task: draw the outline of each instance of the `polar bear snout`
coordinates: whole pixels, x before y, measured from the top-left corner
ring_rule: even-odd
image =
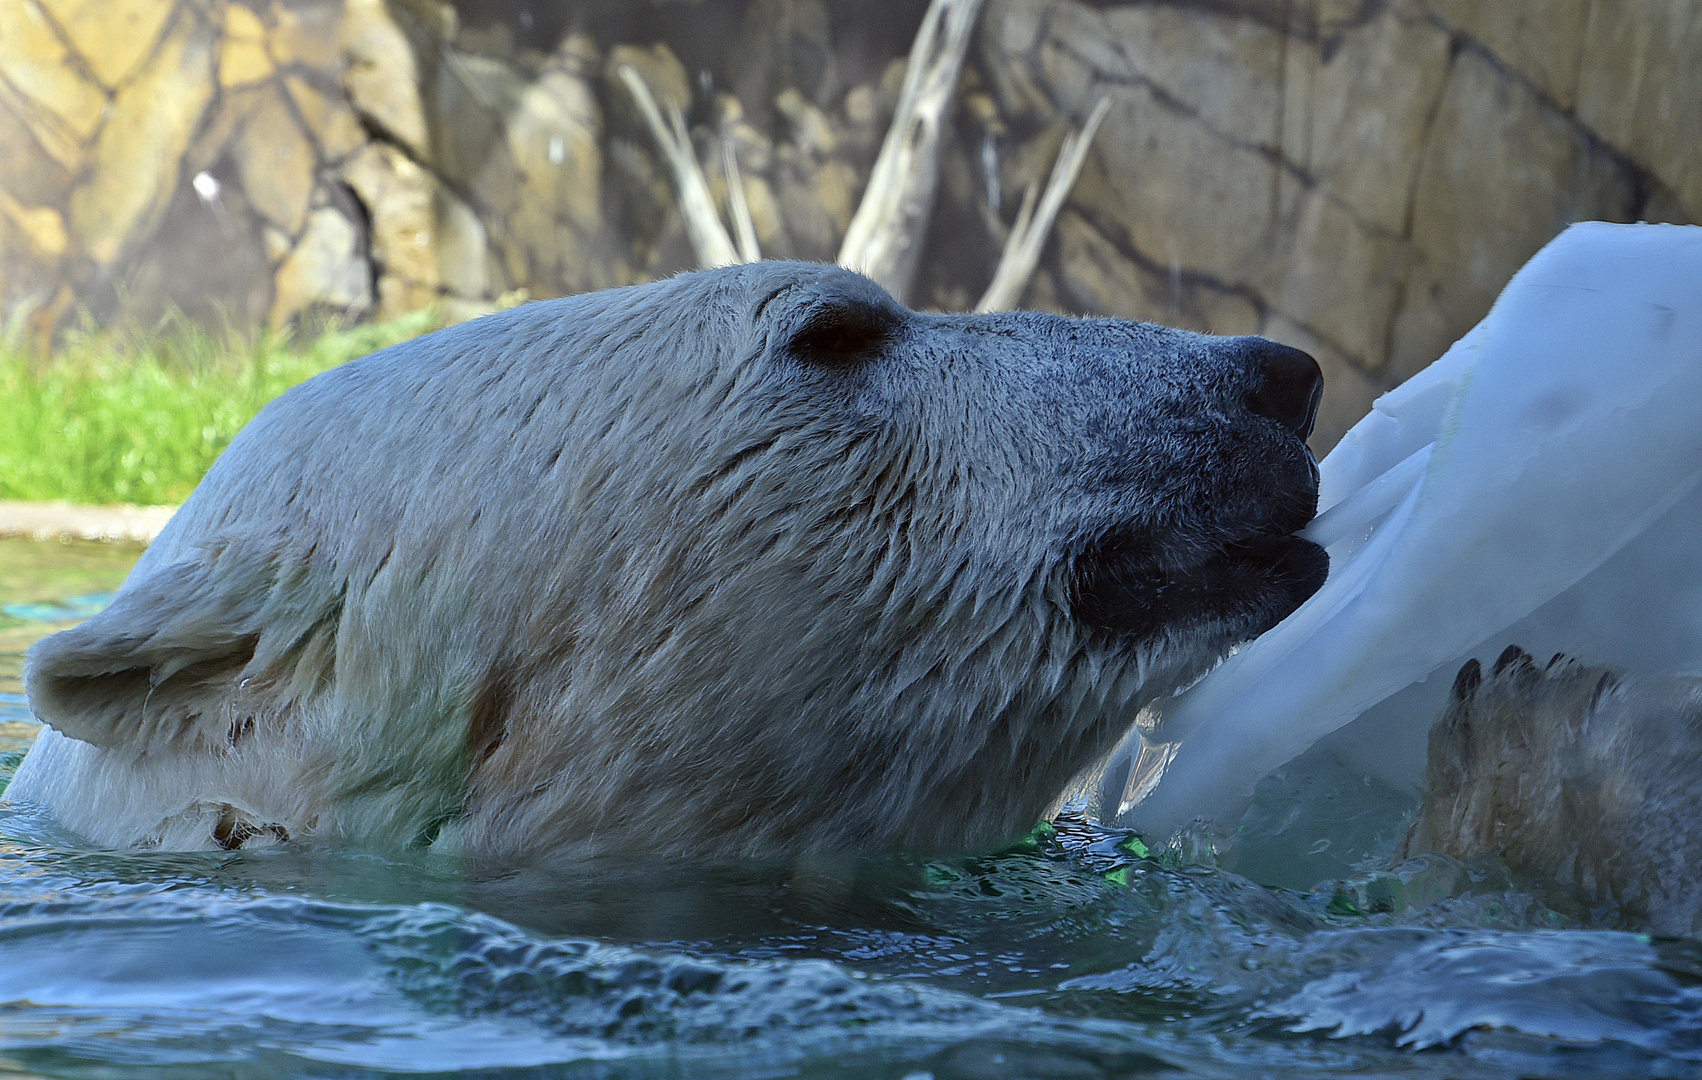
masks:
[[[1142,365],[1173,348],[1169,396],[1140,418],[1150,429],[1117,460],[1107,458],[1097,477],[1105,488],[1127,496],[1118,502],[1123,517],[1088,534],[1073,561],[1071,613],[1086,629],[1125,643],[1183,642],[1209,656],[1273,627],[1317,591],[1329,574],[1324,549],[1297,535],[1315,515],[1319,490],[1316,460],[1306,445],[1321,402],[1323,379],[1318,363],[1306,352],[1259,337],[1213,338],[1161,330],[1160,347],[1136,359]]]
[[[1255,414],[1273,420],[1303,440],[1311,434],[1322,398],[1323,380],[1321,369],[1314,358],[1301,350],[1261,338],[1249,338],[1248,363],[1253,384],[1246,396],[1247,407]]]

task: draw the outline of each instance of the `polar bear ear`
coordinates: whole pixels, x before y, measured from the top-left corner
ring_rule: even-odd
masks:
[[[275,561],[234,559],[228,548],[204,560],[173,564],[124,589],[109,607],[83,624],[45,639],[29,651],[24,679],[30,706],[38,717],[65,735],[104,747],[130,746],[140,749],[190,741],[204,744],[224,740],[246,719],[244,682],[256,673],[256,654],[299,653],[300,648],[265,648],[283,636],[297,646],[328,622],[317,616],[327,605],[301,602],[305,575],[281,575]]]
[[[859,366],[877,358],[893,340],[900,327],[895,312],[884,306],[855,297],[835,296],[825,299],[810,309],[787,340],[786,350],[796,359],[807,364],[828,368],[846,368]]]

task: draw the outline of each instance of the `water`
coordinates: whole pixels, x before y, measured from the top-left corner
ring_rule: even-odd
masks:
[[[1004,854],[927,863],[893,859],[822,865],[710,866],[639,861],[548,867],[484,879],[443,857],[277,848],[214,855],[94,851],[27,808],[0,808],[0,1077],[367,1077],[460,1074],[482,1077],[1059,1077],[1702,1077],[1702,946],[1593,927],[1589,914],[1515,890],[1500,867],[1421,859],[1393,873],[1369,870],[1399,831],[1400,799],[1346,774],[1300,786],[1273,777],[1225,865],[1301,888],[1268,888],[1227,869],[1182,865],[1175,852],[1146,857],[1133,836],[1068,819]],[[116,585],[136,549],[0,542],[0,605],[10,605],[0,636],[0,777],[8,775],[33,732],[16,683],[21,647]],[[1293,840],[1319,819],[1351,823],[1323,851]],[[1305,889],[1310,874],[1339,880]]]
[[[98,610],[126,576],[143,549],[135,544],[83,542],[46,542],[0,537],[0,701],[21,694],[22,656],[28,645],[41,636],[68,627]]]

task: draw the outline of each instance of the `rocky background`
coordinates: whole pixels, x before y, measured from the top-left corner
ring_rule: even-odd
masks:
[[[615,67],[633,63],[658,95],[686,109],[717,199],[726,196],[718,154],[723,132],[734,142],[764,255],[832,260],[881,143],[923,0],[0,0],[0,317],[43,342],[75,319],[146,324],[170,312],[248,330],[397,314],[430,304],[459,319],[508,303],[651,279],[692,265],[668,176]],[[1222,333],[1263,333],[1314,352],[1330,379],[1317,443],[1327,447],[1383,391],[1434,358],[1481,316],[1512,271],[1570,221],[1702,221],[1702,4],[1687,0],[1166,0],[988,0],[965,71],[914,306],[963,309],[982,293],[1026,184],[1044,178],[1062,136],[1106,93],[1114,102],[1023,305],[1142,318]]]

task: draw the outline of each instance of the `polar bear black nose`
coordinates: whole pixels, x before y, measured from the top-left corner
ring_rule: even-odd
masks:
[[[1323,391],[1323,379],[1320,367],[1313,357],[1303,351],[1261,338],[1253,338],[1249,366],[1255,384],[1245,400],[1254,413],[1274,420],[1304,440],[1312,431]]]

